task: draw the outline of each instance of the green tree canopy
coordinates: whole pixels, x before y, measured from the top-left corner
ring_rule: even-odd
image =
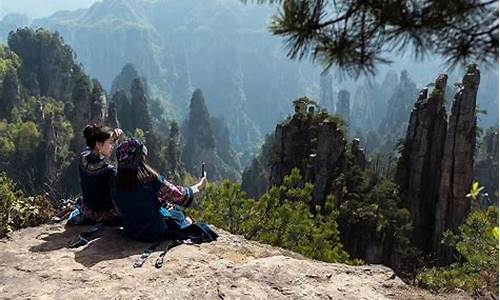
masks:
[[[312,258],[328,262],[359,263],[359,260],[351,260],[340,242],[339,233],[337,222],[338,212],[333,209],[333,197],[327,197],[328,214],[323,215],[319,214],[313,215],[309,209],[314,186],[310,183],[302,184],[302,178],[298,169],[293,169],[290,175],[285,177],[281,186],[274,186],[258,200],[251,199],[241,190],[239,185],[226,180],[223,183],[209,186],[203,198],[201,209],[190,210],[195,218],[208,222],[233,233],[242,235],[246,238],[255,240],[294,251]]]

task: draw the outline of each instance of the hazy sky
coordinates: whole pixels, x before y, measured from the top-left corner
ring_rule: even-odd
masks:
[[[9,13],[19,13],[28,15],[31,18],[39,18],[48,16],[60,10],[72,10],[80,8],[86,8],[99,0],[0,0],[0,18]]]

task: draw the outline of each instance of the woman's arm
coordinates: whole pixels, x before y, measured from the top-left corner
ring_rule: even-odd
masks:
[[[160,202],[163,203],[167,202],[187,207],[192,203],[194,196],[204,189],[206,184],[206,177],[203,177],[200,182],[190,187],[177,186],[169,182],[160,176],[159,179],[161,181],[161,185],[157,193],[157,196]]]

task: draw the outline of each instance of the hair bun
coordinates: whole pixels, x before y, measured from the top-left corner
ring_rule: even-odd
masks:
[[[95,132],[96,126],[95,124],[91,124],[93,125],[88,125],[84,128],[83,133],[84,138],[87,140],[91,139]]]
[[[87,146],[92,149],[94,149],[96,145],[97,142],[103,143],[108,139],[112,137],[113,131],[112,129],[106,126],[100,125],[98,125],[94,123],[95,124],[90,124],[86,126],[85,127],[82,133],[86,141]]]

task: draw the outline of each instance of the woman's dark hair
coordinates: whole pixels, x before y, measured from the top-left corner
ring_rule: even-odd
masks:
[[[144,161],[139,164],[138,169],[118,169],[117,174],[112,180],[111,184],[120,190],[129,192],[135,189],[139,184],[156,179],[160,174],[150,166]]]
[[[84,128],[83,133],[83,135],[86,141],[87,146],[92,149],[95,147],[97,141],[102,143],[111,137],[113,133],[113,129],[109,127],[103,125],[99,125],[93,124],[92,125],[88,125]]]

